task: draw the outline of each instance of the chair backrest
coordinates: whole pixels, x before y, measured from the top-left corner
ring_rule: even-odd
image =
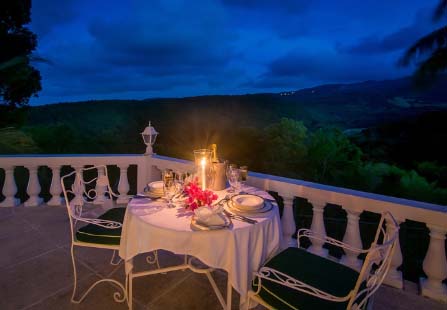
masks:
[[[106,165],[100,165],[80,169],[77,172],[76,170],[61,177],[61,181],[63,192],[68,214],[69,215],[72,240],[75,240],[75,227],[78,222],[90,223],[111,229],[121,227],[121,223],[116,222],[83,217],[82,213],[84,204],[90,202],[101,204],[105,203],[106,201],[118,196],[116,193],[114,193],[110,186],[107,169]],[[94,175],[90,177],[84,175]],[[95,171],[97,172],[95,176]]]
[[[354,290],[354,297],[349,301],[348,309],[360,309],[365,306],[368,300],[375,292],[383,282],[389,269],[395,248],[399,235],[399,226],[393,216],[388,212],[383,212],[376,233],[375,238],[367,253]]]

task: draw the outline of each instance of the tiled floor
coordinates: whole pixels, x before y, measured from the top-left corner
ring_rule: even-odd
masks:
[[[113,302],[113,293],[117,290],[113,285],[106,283],[98,285],[80,305],[70,303],[73,281],[70,253],[70,238],[68,218],[64,207],[50,207],[44,205],[34,208],[19,207],[15,208],[0,208],[0,310],[31,309],[47,310],[56,309],[91,309],[100,310],[127,309],[126,304]],[[205,275],[192,273],[191,271],[177,271],[168,273],[134,279],[134,309],[168,310],[193,309],[221,310],[221,307]],[[83,248],[77,248],[76,255],[78,262],[78,291],[82,292],[97,279],[111,277],[123,282],[124,276],[124,265],[115,266],[109,265],[112,251]],[[416,284],[406,283],[406,291],[383,287],[377,292],[374,305],[374,309],[440,309],[447,310],[447,305],[438,303],[416,295]],[[182,258],[167,252],[160,252],[160,260],[165,266],[179,263]],[[224,271],[215,271],[213,274],[225,297],[226,276]],[[154,268],[145,263],[145,256],[139,256],[135,261],[136,268]],[[237,310],[238,298],[237,293],[233,293],[233,308]]]

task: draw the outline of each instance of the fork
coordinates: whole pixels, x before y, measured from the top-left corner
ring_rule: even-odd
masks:
[[[230,218],[246,222],[251,224],[255,224],[259,222],[258,221],[244,216],[238,215],[231,213],[228,211],[224,209],[223,212]]]

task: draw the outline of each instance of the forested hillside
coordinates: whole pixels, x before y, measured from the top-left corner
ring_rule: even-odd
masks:
[[[446,140],[447,100],[447,79],[443,78],[430,89],[415,90],[409,79],[341,85],[328,85],[280,94],[261,94],[230,96],[209,96],[169,99],[89,101],[83,102],[54,104],[28,108],[23,126],[0,130],[0,153],[143,153],[145,148],[139,133],[144,129],[149,120],[160,133],[154,148],[158,154],[188,159],[192,158],[192,150],[214,143],[218,144],[220,157],[248,166],[252,170],[404,197],[447,204],[447,157],[446,151],[438,146]]]

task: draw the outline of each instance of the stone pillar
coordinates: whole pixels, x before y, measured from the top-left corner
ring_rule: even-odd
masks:
[[[280,195],[283,197],[284,207],[282,217],[281,219],[283,235],[283,241],[282,245],[281,245],[283,249],[289,247],[297,247],[297,241],[293,237],[296,231],[296,226],[294,218],[293,207],[293,203],[294,197],[289,197]]]
[[[326,202],[315,200],[309,200],[313,207],[313,215],[312,219],[311,230],[316,234],[322,237],[326,237],[326,232],[324,222],[324,217],[323,215]],[[320,256],[326,257],[328,254],[328,250],[323,248],[325,242],[318,240],[314,239],[310,239],[312,244],[308,249],[308,251]]]
[[[384,283],[391,286],[396,288],[403,289],[403,281],[402,272],[396,269],[401,266],[403,261],[402,251],[401,250],[399,236],[398,236],[393,256],[391,261],[389,270],[385,279],[384,278]],[[392,229],[394,225],[388,221],[386,221],[386,226],[387,234],[392,234]],[[404,221],[400,219],[395,219],[399,225]]]
[[[5,199],[0,203],[0,207],[13,207],[19,205],[19,199],[15,198],[15,194],[17,193],[17,188],[14,177],[14,166],[9,166],[4,168],[5,174],[5,179],[2,193],[5,197]]]
[[[447,232],[447,227],[440,227],[431,225],[427,225],[430,230],[430,241],[427,253],[423,262],[423,269],[427,276],[427,278],[420,278],[421,295],[443,302],[447,302],[447,286],[441,282],[447,277],[447,260],[445,252],[445,236]]]
[[[359,217],[362,212],[363,211],[352,208],[346,208],[347,216],[347,225],[343,240],[343,242],[351,246],[359,249],[363,249],[360,232],[359,225]],[[360,270],[363,262],[358,258],[359,253],[357,252],[346,249],[342,250],[346,253],[342,257],[340,262],[356,270]]]
[[[120,170],[120,178],[118,186],[119,196],[117,200],[118,205],[119,204],[127,204],[129,200],[129,196],[127,194],[130,188],[127,175],[127,172],[129,165],[121,165],[119,166]]]
[[[40,194],[41,188],[39,183],[38,174],[38,167],[36,166],[32,166],[28,168],[29,172],[29,179],[27,189],[27,194],[29,195],[29,199],[23,204],[27,207],[33,207],[37,206],[42,203],[43,199],[38,196]]]
[[[52,179],[50,189],[50,194],[52,195],[51,199],[47,202],[47,205],[52,206],[59,206],[62,204],[63,200],[60,195],[62,191],[61,179],[60,174],[60,166],[51,166],[50,168],[52,171]]]

